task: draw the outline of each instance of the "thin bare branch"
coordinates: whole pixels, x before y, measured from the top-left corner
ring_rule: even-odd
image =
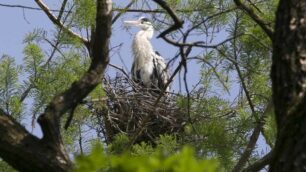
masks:
[[[65,10],[66,5],[68,1],[69,0],[63,0],[62,5],[59,12],[57,19],[60,20],[61,20],[63,14]]]
[[[208,48],[217,48],[222,45],[236,38],[243,36],[245,34],[237,34],[236,36],[228,38],[218,43],[213,45],[208,45],[204,43],[206,42],[200,41],[185,43],[178,42],[167,37],[166,36],[162,38],[166,41],[166,42],[172,45],[179,47],[183,46],[190,47]]]
[[[129,9],[136,1],[137,0],[133,0],[124,8],[123,9],[123,10],[118,12],[116,16],[112,19],[112,23],[114,23],[118,20],[116,19],[120,19],[118,18],[125,13],[125,11]]]

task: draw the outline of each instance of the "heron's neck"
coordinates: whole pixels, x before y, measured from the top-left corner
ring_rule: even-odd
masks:
[[[146,30],[142,30],[137,33],[134,39],[133,46],[133,51],[135,59],[136,60],[137,60],[140,62],[145,63],[153,60],[152,59],[153,48],[150,42],[151,37],[152,39],[153,33],[153,28],[150,28]]]
[[[140,30],[136,35],[136,37],[148,38],[146,39],[150,40],[153,36],[154,31],[153,27],[150,27],[145,30]]]

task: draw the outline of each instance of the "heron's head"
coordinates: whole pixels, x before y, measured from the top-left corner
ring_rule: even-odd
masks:
[[[149,28],[153,28],[152,24],[148,18],[144,17],[140,17],[138,20],[132,21],[124,21],[125,24],[129,26],[136,26],[142,29],[143,30],[148,30]]]

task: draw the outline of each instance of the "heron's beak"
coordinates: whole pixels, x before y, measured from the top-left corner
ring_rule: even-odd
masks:
[[[124,21],[124,24],[128,26],[137,26],[141,23],[137,20],[135,21]]]

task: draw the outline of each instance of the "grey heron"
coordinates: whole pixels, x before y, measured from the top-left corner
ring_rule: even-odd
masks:
[[[166,89],[166,85],[169,80],[169,75],[165,61],[163,57],[161,57],[159,53],[154,51],[152,46],[150,40],[153,36],[154,31],[152,23],[146,17],[142,17],[137,20],[133,21],[125,21],[124,24],[131,26],[136,26],[140,28],[140,31],[136,34],[132,44],[132,52],[134,56],[134,61],[132,67],[131,74],[132,72],[132,78],[135,82],[140,84],[147,88],[151,88],[157,90],[154,92],[159,92],[164,89],[169,92],[169,85]]]

